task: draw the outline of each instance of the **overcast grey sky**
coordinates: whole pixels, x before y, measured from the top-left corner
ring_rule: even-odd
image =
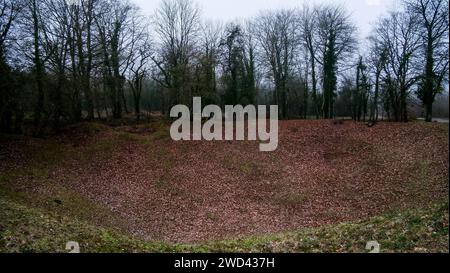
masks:
[[[216,19],[225,22],[231,20],[249,18],[258,14],[260,10],[295,7],[301,6],[305,3],[311,4],[329,2],[344,4],[352,14],[352,19],[359,28],[361,38],[365,38],[369,33],[371,28],[371,24],[382,14],[398,5],[399,0],[195,0],[200,6],[202,10],[203,18],[208,19]],[[141,7],[146,15],[151,15],[158,6],[160,2],[159,0],[131,0],[132,2]]]

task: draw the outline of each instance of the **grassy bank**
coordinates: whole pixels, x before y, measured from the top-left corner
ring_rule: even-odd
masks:
[[[20,136],[0,135],[0,248],[0,252],[66,252],[67,241],[78,241],[83,252],[368,252],[365,248],[368,241],[378,241],[382,252],[448,252],[448,125],[432,124],[401,124],[381,123],[372,129],[358,123],[346,123],[338,127],[326,121],[287,121],[281,123],[279,150],[270,154],[263,154],[245,143],[214,142],[178,143],[170,141],[167,123],[157,122],[136,126],[110,127],[102,124],[86,123],[68,128],[59,135],[46,139],[37,139]],[[205,242],[194,245],[161,243],[168,242]],[[130,234],[140,234],[140,238],[133,238]],[[157,238],[148,242],[141,238]],[[186,179],[180,180],[180,171]],[[368,219],[366,215],[380,216]],[[311,225],[321,227],[304,229]],[[252,237],[247,234],[262,234]]]
[[[363,221],[303,230],[270,236],[253,237],[194,245],[175,245],[153,242],[147,242],[124,235],[116,230],[100,228],[85,222],[50,212],[28,207],[11,198],[3,196],[0,200],[0,252],[67,252],[65,248],[67,241],[75,241],[80,244],[81,252],[97,253],[146,252],[292,252],[366,252],[365,247],[368,241],[376,240],[380,243],[382,252],[449,252],[448,209],[448,204],[441,204],[432,206],[426,209],[401,211]]]

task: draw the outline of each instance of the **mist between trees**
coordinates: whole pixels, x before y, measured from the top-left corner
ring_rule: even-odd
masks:
[[[296,9],[270,10],[241,22],[218,23],[204,20],[197,3],[187,0],[162,0],[152,16],[144,17],[139,8],[124,0],[86,0],[76,1],[54,0],[0,0],[0,100],[1,132],[20,132],[25,124],[32,124],[37,136],[46,128],[58,129],[63,125],[87,120],[102,119],[120,119],[124,116],[134,114],[138,122],[154,111],[168,116],[171,107],[178,104],[192,105],[192,97],[201,97],[205,104],[229,105],[274,104],[279,106],[280,118],[334,118],[338,116],[348,116],[358,121],[384,119],[407,122],[411,108],[418,105],[422,107],[427,121],[431,121],[435,100],[448,84],[449,27],[448,20],[448,1],[432,0],[405,0],[401,9],[383,15],[375,25],[368,41],[357,41],[357,26],[346,7],[332,4],[313,6],[301,6]]]

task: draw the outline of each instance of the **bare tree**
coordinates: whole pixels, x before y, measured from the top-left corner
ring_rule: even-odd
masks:
[[[200,95],[205,103],[217,103],[217,69],[219,62],[219,49],[220,41],[223,29],[221,24],[211,21],[203,22],[199,45],[196,56],[197,62],[196,60],[197,66],[195,70],[196,86],[195,95]]]
[[[160,48],[159,57],[151,57],[159,70],[158,76],[153,78],[169,90],[169,106],[175,105],[181,102],[189,103],[190,99],[189,100],[188,71],[190,63],[193,59],[195,52],[194,50],[200,30],[200,10],[191,0],[162,0],[160,6],[157,10],[154,17],[154,24],[161,43]]]
[[[0,11],[0,57],[4,59],[5,50],[4,46],[6,41],[7,41],[10,34],[10,31],[14,22],[19,15],[22,8],[23,3],[21,1],[7,0],[1,0]]]
[[[267,12],[260,15],[255,21],[255,34],[262,49],[263,58],[270,69],[270,75],[275,85],[274,102],[278,104],[282,118],[287,118],[287,85],[289,78],[293,72],[294,66],[294,56],[299,44],[299,38],[296,31],[298,22],[295,11],[291,10],[280,10],[275,12]]]
[[[426,121],[432,122],[433,104],[437,95],[443,90],[443,81],[448,78],[449,58],[449,22],[448,13],[449,5],[447,0],[407,0],[406,3],[407,10],[412,16],[416,17],[419,25],[419,32],[423,43],[422,52],[422,57],[424,66],[422,67],[423,75],[418,87],[418,96],[422,101],[424,105],[426,114]]]
[[[127,107],[124,92],[124,86],[126,82],[125,74],[128,69],[133,54],[135,42],[133,39],[133,31],[131,30],[133,25],[133,17],[136,16],[137,9],[126,2],[114,0],[101,7],[95,17],[95,21],[97,26],[100,45],[102,54],[102,58],[104,79],[109,90],[113,113],[113,117],[117,119],[122,117],[123,110],[127,111]]]
[[[326,119],[332,118],[334,114],[333,104],[337,85],[337,73],[340,65],[351,57],[357,46],[357,42],[355,36],[356,28],[350,20],[350,16],[343,7],[331,5],[329,6],[322,6],[317,9],[318,42],[321,59],[316,60],[322,65],[323,71],[323,117]]]
[[[67,78],[66,74],[68,62],[69,35],[70,29],[69,19],[70,15],[69,8],[65,1],[55,0],[46,0],[43,7],[45,15],[45,20],[42,20],[42,28],[43,38],[42,45],[46,56],[48,56],[48,67],[49,73],[55,75],[56,81],[55,85],[49,95],[49,100],[52,105],[51,106],[50,115],[53,122],[53,126],[56,131],[59,130],[60,124],[60,120],[63,115],[63,92],[66,86]]]
[[[356,87],[352,95],[353,113],[353,119],[357,121],[361,121],[361,120],[365,121],[367,116],[368,110],[368,103],[370,92],[370,86],[368,77],[367,72],[367,67],[364,62],[362,56],[360,56],[356,69],[357,69],[356,83]]]
[[[139,122],[141,118],[141,112],[140,108],[144,82],[149,73],[149,63],[152,52],[148,26],[145,22],[144,18],[140,16],[134,16],[132,19],[132,23],[129,30],[130,32],[130,38],[129,51],[127,57],[127,63],[125,68],[128,68],[127,75],[128,73],[128,82],[133,95],[134,108],[137,121]]]
[[[417,20],[409,14],[402,12],[393,12],[386,18],[382,19],[375,30],[375,34],[378,40],[377,43],[384,46],[387,51],[387,62],[384,68],[385,72],[385,83],[387,87],[389,99],[395,121],[399,121],[408,122],[408,115],[407,102],[412,86],[417,83],[419,74],[414,65],[416,54],[419,48],[421,40],[418,34],[418,27]]]
[[[369,69],[373,73],[374,81],[374,86],[375,90],[374,92],[374,96],[371,109],[371,120],[377,122],[379,115],[379,102],[380,92],[381,76],[384,70],[387,60],[387,46],[379,42],[376,37],[369,37],[370,46],[368,60]]]
[[[75,6],[75,22],[74,29],[78,54],[78,58],[79,72],[81,80],[81,86],[85,96],[87,115],[87,120],[92,120],[94,117],[94,105],[91,87],[91,77],[93,56],[92,37],[93,35],[92,30],[94,23],[94,6],[95,0],[87,0],[81,1],[81,5]]]
[[[258,100],[278,104],[282,119],[291,115],[307,117],[311,113],[324,118],[333,118],[336,114],[335,101],[339,101],[339,112],[347,105],[354,106],[353,113],[355,120],[363,119],[370,113],[370,119],[377,121],[381,105],[395,121],[408,120],[408,106],[413,97],[409,95],[415,90],[425,106],[427,121],[431,120],[434,100],[448,80],[448,0],[405,0],[405,9],[390,14],[379,21],[369,40],[370,46],[367,55],[356,61],[355,51],[357,44],[355,37],[356,29],[344,7],[336,5],[303,6],[301,10],[279,10],[263,12],[257,17],[243,23],[229,23],[225,29],[210,22],[202,22],[199,8],[193,0],[162,0],[152,20],[152,24],[140,15],[138,8],[128,0],[89,0],[77,1],[55,0],[0,0],[0,84],[2,89],[0,109],[2,128],[10,128],[13,120],[21,120],[26,112],[33,113],[37,135],[50,123],[57,131],[62,122],[76,122],[103,117],[103,110],[117,120],[134,108],[137,121],[141,120],[141,108],[144,104],[163,109],[163,114],[176,103],[191,105],[193,96],[202,96],[206,103],[255,104]],[[338,81],[344,76],[345,87],[338,92]],[[150,44],[150,28],[153,28],[157,37]],[[22,76],[32,80],[19,83]]]
[[[7,47],[11,39],[14,34],[12,32],[13,26],[18,18],[23,7],[23,2],[14,0],[1,0],[0,3],[0,90],[2,90],[0,93],[0,131],[8,132],[12,131],[13,116],[15,100],[15,91],[11,83],[11,70],[7,60]],[[16,117],[16,123],[20,123],[20,117]],[[19,128],[15,129],[19,131]]]
[[[318,46],[316,43],[317,40],[315,36],[317,35],[317,13],[315,9],[309,6],[305,5],[302,9],[301,13],[299,17],[300,21],[300,32],[301,40],[308,53],[309,63],[308,69],[312,70],[311,71],[312,91],[311,95],[314,106],[314,111],[316,115],[316,119],[320,117],[321,109],[318,94],[318,90],[317,86],[318,82],[316,68],[317,64],[316,59],[319,59],[318,52]],[[308,75],[310,71],[306,71],[306,75]],[[307,80],[305,84],[308,84]]]
[[[40,3],[35,0],[28,0],[28,9],[31,16],[31,23],[33,35],[33,55],[34,73],[36,84],[37,96],[35,108],[34,117],[35,135],[40,135],[42,128],[42,119],[44,108],[44,101],[45,97],[44,90],[44,78],[45,74],[44,59],[41,55],[42,50],[40,41],[41,39],[41,32],[42,28]]]

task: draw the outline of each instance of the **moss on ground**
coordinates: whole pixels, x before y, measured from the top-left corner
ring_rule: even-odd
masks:
[[[101,139],[84,147],[78,147],[53,141],[42,141],[32,147],[26,164],[22,168],[0,173],[0,252],[68,252],[65,248],[67,241],[79,242],[82,252],[257,252],[365,252],[366,242],[375,240],[380,243],[382,252],[449,252],[448,203],[443,203],[422,209],[412,209],[394,212],[370,219],[357,222],[334,225],[268,236],[254,236],[237,239],[191,245],[181,245],[156,242],[148,242],[127,235],[123,229],[113,228],[117,221],[109,210],[97,206],[69,189],[53,184],[50,195],[35,194],[25,191],[30,185],[39,186],[51,182],[50,174],[55,167],[68,160],[72,160],[87,165],[94,156],[99,159],[110,158],[115,148],[122,142],[143,144],[152,149],[152,156],[165,163],[166,174],[173,168],[174,159],[155,143],[168,137],[167,127],[163,122],[137,129],[151,132],[150,136],[114,130],[111,138]],[[226,157],[223,163],[226,168],[247,174],[254,174],[258,166],[252,162],[240,163],[231,157]],[[430,162],[424,161],[417,166],[421,173],[420,179],[422,183],[412,184],[420,191],[428,178],[430,170]],[[77,127],[83,134],[92,135],[108,129],[101,125],[95,124],[82,124]],[[302,203],[308,197],[293,193],[276,200],[287,205]],[[0,135],[0,142],[21,141],[23,137]],[[167,179],[162,175],[160,187],[166,187]],[[214,221],[217,216],[213,214],[208,214],[208,219]]]
[[[193,245],[182,245],[153,242],[147,242],[124,234],[116,230],[98,227],[83,221],[57,213],[29,207],[12,198],[6,197],[2,194],[0,201],[0,252],[69,252],[65,249],[67,241],[75,241],[79,243],[81,252],[88,253],[113,253],[156,252],[160,253],[183,252],[194,252],[198,253],[209,252],[312,252],[366,252],[365,247],[367,242],[374,240],[380,243],[382,252],[449,252],[448,211],[448,204],[435,205],[426,209],[405,211],[386,215],[354,223],[347,223],[310,229],[270,236],[258,236]]]

